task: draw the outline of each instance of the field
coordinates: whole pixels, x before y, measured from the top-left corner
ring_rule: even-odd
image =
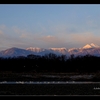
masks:
[[[19,73],[5,72],[0,72],[0,81],[87,81],[100,82],[100,72],[96,73],[35,73],[31,72],[25,73]]]
[[[0,73],[0,82],[5,81],[23,81],[41,81],[39,82],[46,81],[62,81],[83,82],[83,83],[80,84],[0,84],[0,94],[1,96],[8,95],[23,95],[41,96],[53,96],[57,95],[66,96],[82,96],[86,95],[86,96],[90,95],[94,96],[96,95],[100,95],[100,82],[99,84],[100,80],[99,73],[92,73],[88,74],[86,73],[82,74],[78,73],[18,73],[6,72],[2,73],[4,72]],[[91,83],[84,84],[84,83],[85,82],[89,82]]]
[[[58,95],[65,96],[72,96],[76,95],[81,96],[87,95],[85,96],[93,95],[91,96],[95,95],[93,96],[98,95],[100,95],[100,84],[94,83],[96,84],[47,84],[49,85],[45,84],[46,85],[42,84],[41,85],[39,84],[34,84],[34,85],[32,84],[28,85],[30,84],[25,85],[27,84],[8,84],[10,85],[2,84],[0,86],[0,95],[17,95],[21,96],[20,95],[39,96],[43,95],[44,96],[52,96],[56,95],[60,96]]]

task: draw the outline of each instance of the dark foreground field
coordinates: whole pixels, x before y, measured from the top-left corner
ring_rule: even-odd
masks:
[[[85,96],[92,95],[100,95],[100,73],[86,73],[82,74],[78,73],[17,73],[5,72],[1,72],[0,75],[0,82],[5,81],[16,81],[34,81],[32,82],[39,81],[39,82],[46,81],[66,81],[64,82],[69,81],[84,82],[82,83],[81,84],[77,83],[79,84],[0,84],[0,96],[4,96],[8,95],[12,96],[21,95],[27,96],[25,95],[34,96],[52,96],[56,95],[65,96],[81,96],[87,95]],[[85,82],[91,82],[86,84],[83,83]]]
[[[39,96],[41,95],[46,96],[50,95],[49,96],[59,95],[64,96],[62,95],[67,96],[72,96],[76,95],[76,96],[78,95],[79,96],[83,95],[81,96],[88,95],[86,96],[91,95],[100,95],[100,83],[96,83],[92,84],[91,83],[87,84],[0,84],[0,95],[11,95],[9,96],[14,95],[12,96],[19,95],[26,95]]]
[[[5,81],[82,81],[80,82],[84,81],[82,82],[86,81],[95,82],[100,82],[100,72],[96,73],[30,73],[32,72],[24,73],[18,73],[4,72],[0,72],[0,82]]]

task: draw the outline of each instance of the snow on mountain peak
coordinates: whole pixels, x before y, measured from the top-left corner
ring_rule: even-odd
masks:
[[[49,50],[53,50],[51,51],[62,54],[67,54],[68,52],[66,48],[64,47],[60,48],[49,48]]]
[[[48,54],[49,53],[53,53],[58,55],[61,54],[69,56],[72,54],[76,55],[74,56],[83,55],[89,54],[93,55],[100,56],[100,46],[96,45],[93,43],[89,44],[88,44],[81,48],[72,48],[68,49],[64,47],[60,48],[50,48],[46,49],[37,47],[30,47],[25,49],[17,48],[15,47],[4,50],[0,52],[0,56],[3,57],[9,57],[12,56],[10,57],[17,56],[26,56],[30,54],[41,55]]]
[[[90,44],[88,44],[83,47],[83,49],[86,49],[99,47],[99,46],[92,43]]]
[[[93,47],[99,47],[99,46],[92,43],[90,45]]]
[[[64,48],[49,48],[52,50],[66,50],[66,48],[62,47]]]
[[[28,47],[30,48],[26,48],[26,50],[31,49],[41,49],[37,47]]]
[[[33,47],[28,47],[30,48],[26,48],[26,50],[37,52],[40,52],[45,50],[43,48]]]
[[[68,49],[68,52],[79,49],[77,48],[72,48]]]
[[[91,45],[88,44],[83,47],[84,49],[91,48],[92,48]]]

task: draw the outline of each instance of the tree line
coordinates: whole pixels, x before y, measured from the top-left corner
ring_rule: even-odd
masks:
[[[55,54],[51,53],[49,54],[47,54],[43,56],[35,55],[31,54],[26,57],[24,56],[14,57],[10,57],[6,58],[0,57],[0,71],[4,71],[21,72],[30,72],[28,71],[33,72],[81,72],[79,73],[86,72],[95,72],[100,71],[100,57],[95,56],[91,55],[80,56],[74,57],[76,56],[72,55],[68,58],[66,55],[61,55],[59,56]]]

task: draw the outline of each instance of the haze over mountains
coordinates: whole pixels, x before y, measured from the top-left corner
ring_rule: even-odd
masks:
[[[65,55],[69,56],[73,54],[76,56],[80,56],[78,55],[83,56],[89,54],[96,56],[100,56],[100,46],[96,45],[92,43],[90,44],[88,44],[84,46],[81,48],[69,48],[71,49],[63,48],[49,48],[47,49],[35,47],[30,47],[25,49],[17,48],[15,47],[11,48],[1,51],[0,52],[0,57],[12,57],[16,56],[14,57],[21,56],[26,56],[30,54],[39,55],[43,56],[43,55],[51,53],[53,53],[57,55]]]

